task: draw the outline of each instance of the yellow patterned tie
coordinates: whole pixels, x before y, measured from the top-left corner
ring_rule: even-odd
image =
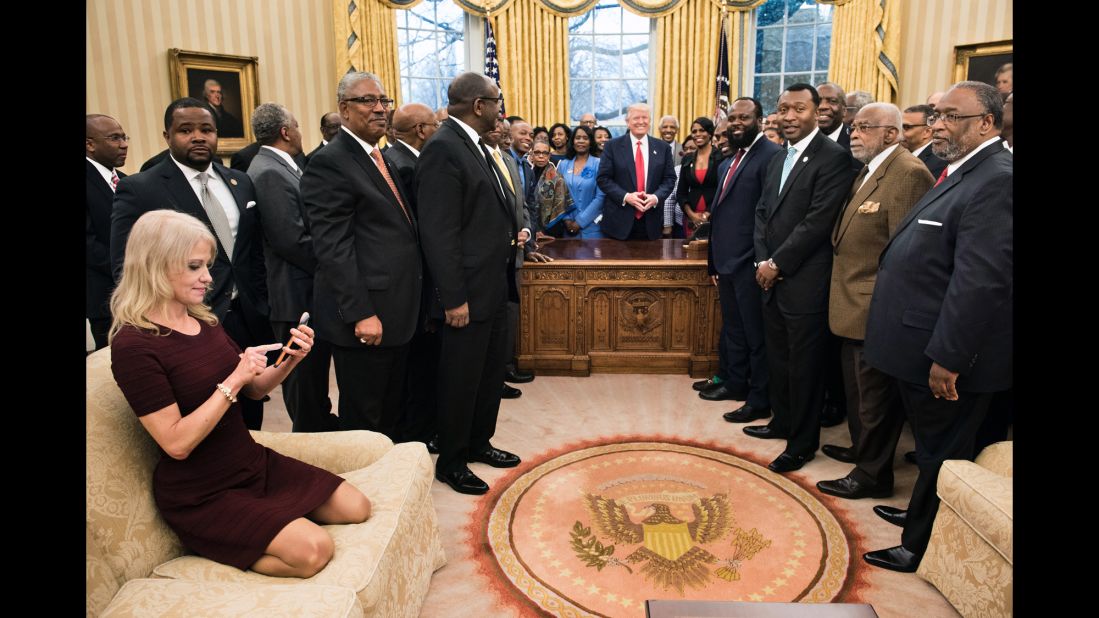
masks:
[[[507,183],[513,194],[515,194],[514,185],[509,172],[502,159],[498,149],[491,150],[496,165],[500,171],[503,178]]]

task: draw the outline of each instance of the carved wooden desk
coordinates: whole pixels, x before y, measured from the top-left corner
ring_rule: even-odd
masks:
[[[718,366],[718,345],[721,322],[717,291],[707,274],[706,259],[688,259],[681,240],[623,241],[608,239],[558,239],[540,249],[556,261],[548,263],[525,262],[520,272],[521,319],[519,337],[519,367],[544,375],[588,376],[591,372],[620,373],[685,373],[701,378],[712,376]]]

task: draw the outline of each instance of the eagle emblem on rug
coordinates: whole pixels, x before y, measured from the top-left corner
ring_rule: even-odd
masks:
[[[669,504],[684,503],[681,493],[668,502],[654,501],[644,504],[634,501],[630,507],[612,498],[584,493],[583,500],[598,532],[612,543],[604,543],[578,520],[573,527],[571,534],[574,552],[587,565],[600,571],[606,566],[622,566],[632,574],[634,570],[628,565],[640,565],[640,574],[666,590],[674,589],[682,595],[686,587],[703,589],[714,576],[727,581],[739,580],[742,563],[772,543],[754,529],[749,532],[734,527],[728,496],[721,492],[708,497],[693,497],[689,504],[694,517],[688,521],[674,515]],[[622,559],[615,557],[616,544],[639,545]],[[724,554],[730,546],[717,541],[730,537],[732,553],[725,557],[720,557],[713,552]]]

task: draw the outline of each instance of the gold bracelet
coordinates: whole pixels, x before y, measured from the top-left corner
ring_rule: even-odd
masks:
[[[231,403],[235,403],[238,401],[237,397],[233,395],[231,389],[223,384],[218,382],[217,388]]]

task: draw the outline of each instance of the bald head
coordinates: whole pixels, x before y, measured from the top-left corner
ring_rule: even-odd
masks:
[[[433,110],[426,105],[419,103],[408,103],[395,110],[392,121],[395,136],[418,150],[422,147],[424,142],[434,133],[436,126],[436,120]]]
[[[460,120],[481,134],[494,130],[499,112],[499,89],[491,78],[477,72],[465,72],[456,77],[448,87],[448,114]]]
[[[109,169],[120,167],[124,165],[128,150],[128,139],[118,121],[109,116],[101,114],[88,114],[86,118],[86,156]]]
[[[926,103],[934,108],[939,101],[945,94],[945,92],[935,92],[928,96]]]

